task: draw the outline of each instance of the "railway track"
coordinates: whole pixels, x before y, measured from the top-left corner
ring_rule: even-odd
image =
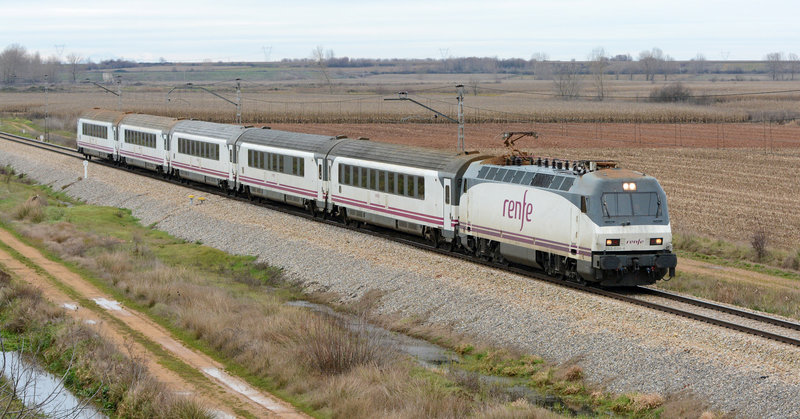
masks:
[[[421,238],[368,225],[348,225],[339,221],[312,215],[300,209],[268,201],[254,202],[269,209],[382,238],[451,257],[514,273],[519,275],[573,289],[582,292],[608,297],[616,300],[753,335],[779,342],[800,347],[800,324],[787,321],[773,317],[648,287],[634,287],[620,291],[615,291],[563,281],[526,268],[492,262],[440,248]],[[0,139],[15,142],[80,159],[85,158],[74,149],[6,133],[0,132]],[[211,186],[192,182],[191,186],[204,192],[242,201],[249,201],[247,197],[229,195]],[[167,179],[156,173],[131,167],[129,172],[163,181],[182,183],[174,179]],[[94,163],[110,167],[117,167],[112,163],[95,159]]]

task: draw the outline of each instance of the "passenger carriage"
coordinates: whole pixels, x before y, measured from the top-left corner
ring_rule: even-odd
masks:
[[[119,143],[117,133],[117,124],[126,116],[126,113],[95,108],[82,113],[77,122],[77,136],[76,138],[78,151],[86,156],[93,156],[113,161],[117,161],[117,155]]]
[[[239,189],[248,195],[286,203],[291,205],[305,207],[314,213],[325,209],[328,195],[328,177],[324,163],[329,151],[338,143],[346,140],[329,136],[298,133],[267,129],[252,129],[245,132],[237,142],[238,179]]]
[[[147,169],[162,173],[168,173],[170,156],[169,152],[170,142],[170,132],[178,120],[173,118],[140,114],[128,114],[119,122],[119,142],[118,159],[122,163]]]
[[[454,236],[454,230],[458,223],[458,180],[470,161],[482,158],[475,155],[460,155],[456,153],[391,144],[352,140],[337,145],[330,153],[332,157],[330,199],[336,205],[346,210],[347,218],[428,237],[438,244],[440,236],[449,243]]]
[[[189,120],[183,120],[176,123],[172,131],[170,145],[170,170],[174,176],[220,187],[226,189],[232,189],[236,181],[236,168],[233,160],[235,143],[247,128],[241,126]]]

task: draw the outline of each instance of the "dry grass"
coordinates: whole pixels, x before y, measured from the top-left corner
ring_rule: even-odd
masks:
[[[21,204],[14,210],[13,217],[18,220],[27,220],[35,223],[39,223],[45,219],[45,214],[44,209],[47,205],[46,199],[43,198],[38,195],[34,195]]]
[[[664,84],[622,80],[609,80],[607,95],[612,100],[601,101],[587,100],[565,101],[549,96],[553,91],[553,81],[520,78],[505,80],[485,80],[478,89],[480,94],[465,96],[465,117],[468,123],[506,122],[520,120],[542,122],[737,122],[757,120],[765,115],[782,118],[800,116],[796,96],[789,95],[717,97],[694,101],[705,104],[669,104],[649,103],[648,98],[651,90]],[[337,80],[333,95],[329,93],[327,87],[306,82],[277,83],[268,86],[244,84],[243,89],[243,118],[246,123],[376,123],[395,122],[408,117],[417,120],[431,120],[431,114],[411,104],[383,101],[388,97],[396,97],[395,91],[421,89],[416,99],[449,115],[456,115],[452,75],[421,80],[395,74],[367,79]],[[166,96],[173,85],[169,83],[126,87],[123,92],[123,110],[221,122],[232,122],[236,113],[231,105],[202,91],[177,90]],[[92,86],[65,86],[49,94],[49,109],[52,127],[74,132],[76,118],[83,109],[94,107],[117,109],[116,97],[100,93]],[[755,92],[794,89],[792,82],[724,83],[684,80],[683,84],[696,95]],[[0,112],[28,116],[37,120],[44,117],[44,98],[40,92],[1,92],[0,97]],[[217,93],[230,98],[236,96],[232,84],[211,86]]]
[[[0,277],[0,315],[3,319],[2,328],[6,339],[21,338],[40,349],[35,355],[40,363],[59,375],[69,372],[66,384],[78,393],[92,396],[106,411],[119,417],[136,418],[211,418],[210,414],[195,401],[172,393],[161,383],[150,377],[142,360],[127,355],[114,345],[86,326],[68,319],[62,310],[44,299],[39,290],[25,284],[11,281],[10,276],[4,273]]]
[[[166,319],[246,370],[248,374],[265,380],[320,412],[333,417],[386,417],[409,418],[423,417],[456,418],[485,413],[495,417],[527,417],[531,414],[541,414],[541,410],[527,406],[509,407],[510,401],[497,390],[484,385],[468,386],[469,378],[423,372],[410,360],[378,342],[363,323],[354,325],[300,308],[285,305],[281,299],[266,292],[260,283],[233,279],[228,280],[182,267],[165,266],[155,258],[141,258],[141,254],[149,254],[146,238],[134,238],[130,243],[88,248],[84,253],[89,256],[75,258],[76,262],[88,269],[93,270],[138,303],[152,308],[152,312]],[[150,386],[122,377],[120,382],[129,383],[130,390],[119,402],[121,411],[136,417],[169,417],[164,411],[156,411],[158,403],[147,403],[153,396]],[[62,226],[42,224],[28,230],[54,249],[60,249],[48,237],[67,243],[69,239],[64,237],[69,230]],[[371,293],[360,304],[364,312],[380,298],[380,293]],[[95,245],[102,242],[90,234],[76,231],[76,235]],[[47,235],[47,228],[53,229],[53,235]]]

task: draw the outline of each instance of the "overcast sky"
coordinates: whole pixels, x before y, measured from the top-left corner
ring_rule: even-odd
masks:
[[[273,61],[285,58],[307,58],[318,45],[340,57],[383,58],[433,58],[470,56],[530,59],[533,53],[545,53],[551,59],[585,59],[594,48],[603,47],[611,55],[630,53],[635,58],[640,51],[658,47],[675,59],[687,60],[701,53],[709,60],[759,60],[768,52],[800,53],[800,0],[739,1],[671,0],[660,1],[634,0],[583,1],[579,0],[522,1],[350,0],[217,1],[185,0],[138,1],[32,0],[24,2],[0,0],[0,48],[16,43],[47,56],[74,52],[97,61],[114,57],[150,62],[162,58],[171,61]]]

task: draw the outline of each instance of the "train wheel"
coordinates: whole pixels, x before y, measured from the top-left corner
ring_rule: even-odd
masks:
[[[439,230],[432,228],[427,228],[426,230],[425,237],[434,247],[435,248],[439,248],[440,240],[440,234]]]

